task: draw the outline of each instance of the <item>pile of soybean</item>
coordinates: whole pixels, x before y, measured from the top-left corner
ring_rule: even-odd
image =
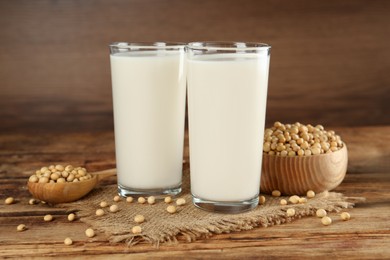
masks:
[[[325,130],[322,125],[313,126],[309,124],[305,125],[298,122],[291,124],[283,124],[279,122],[275,122],[273,127],[265,129],[264,135],[263,152],[268,155],[291,156],[308,156],[335,152],[339,150],[344,146],[340,136],[336,134],[334,130]]]
[[[64,167],[63,165],[52,165],[47,167],[43,167],[35,171],[35,173],[29,177],[29,182],[40,183],[56,183],[73,182],[77,182],[91,179],[92,175],[88,173],[86,169],[82,167],[73,167],[72,165],[68,165]]]

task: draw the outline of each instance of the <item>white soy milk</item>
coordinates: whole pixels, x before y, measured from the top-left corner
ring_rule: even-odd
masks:
[[[266,101],[267,92],[269,56],[265,54],[240,54],[239,58],[233,54],[217,54],[200,56],[188,60],[188,95],[191,175],[191,192],[196,197],[206,200],[226,202],[231,201],[241,201],[251,199],[258,195],[259,191]]]
[[[182,176],[182,170],[186,88],[185,61],[184,52],[174,51],[146,51],[137,53],[116,53],[110,55],[112,79],[115,131],[116,158],[119,184],[132,189],[161,189],[180,185]]]

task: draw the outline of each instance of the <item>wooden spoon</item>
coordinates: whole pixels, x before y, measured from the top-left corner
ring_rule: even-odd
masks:
[[[29,190],[33,197],[46,202],[53,204],[63,203],[76,201],[81,198],[87,194],[98,184],[100,180],[111,176],[116,175],[116,169],[110,169],[91,173],[92,177],[91,179],[77,182],[51,183],[40,183],[28,182],[27,185]]]

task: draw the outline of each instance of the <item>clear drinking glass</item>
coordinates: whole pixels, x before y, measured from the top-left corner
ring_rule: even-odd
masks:
[[[178,194],[181,190],[183,150],[186,88],[185,44],[179,43],[166,43],[162,42],[150,43],[134,43],[118,42],[110,45],[110,54],[113,97],[116,155],[118,186],[118,193],[123,196]]]
[[[188,44],[187,55],[188,75],[187,73],[188,95],[191,185],[191,192],[193,196],[193,203],[198,207],[212,211],[228,213],[236,213],[252,209],[257,206],[260,183],[263,140],[270,54],[270,46],[261,43],[223,42],[194,42]]]

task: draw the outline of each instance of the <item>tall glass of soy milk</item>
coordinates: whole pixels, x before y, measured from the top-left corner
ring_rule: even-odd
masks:
[[[185,44],[160,42],[152,43],[134,43],[118,42],[110,45],[110,56],[113,98],[116,156],[118,187],[118,193],[123,196],[178,194],[181,190],[184,130],[186,90],[186,67]]]
[[[264,130],[270,53],[270,46],[261,43],[223,42],[194,42],[188,44],[187,58],[188,72],[187,78],[189,119],[191,190],[194,204],[200,208],[212,211],[227,213],[236,213],[249,210],[257,206],[260,183],[262,155],[263,134]]]

